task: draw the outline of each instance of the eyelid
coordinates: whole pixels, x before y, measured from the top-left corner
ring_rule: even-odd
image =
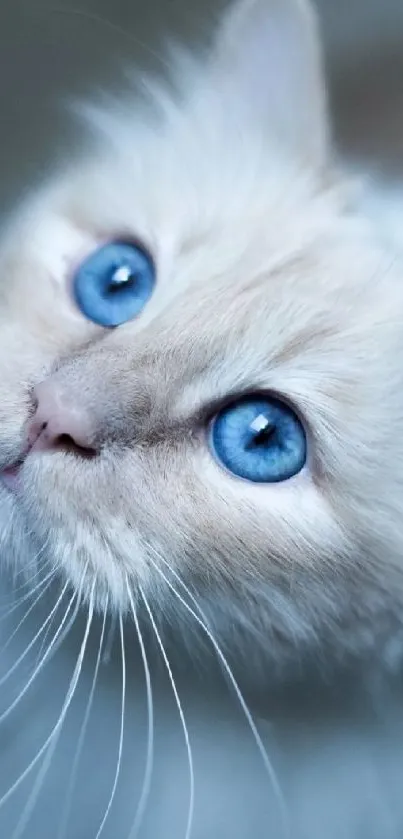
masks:
[[[287,405],[294,412],[301,423],[305,427],[307,422],[305,417],[296,404],[288,395],[284,394],[277,390],[259,387],[245,386],[244,388],[231,391],[224,396],[218,397],[207,402],[200,410],[195,413],[194,418],[197,425],[207,425],[211,423],[217,414],[233,404],[248,400],[261,399],[276,400]]]
[[[91,243],[80,249],[80,253],[76,253],[73,257],[67,256],[66,261],[67,265],[66,278],[67,285],[70,296],[74,301],[73,289],[74,278],[81,265],[97,250],[112,244],[117,241],[126,243],[135,247],[142,251],[152,263],[157,277],[157,268],[156,261],[152,253],[152,249],[132,232],[124,232],[107,236],[94,234],[91,239]]]

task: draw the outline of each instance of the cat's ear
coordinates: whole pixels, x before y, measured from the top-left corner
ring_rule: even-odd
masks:
[[[323,158],[327,144],[327,114],[321,52],[315,15],[307,0],[236,0],[226,13],[215,39],[211,62],[213,84],[228,109],[237,109],[239,118],[257,123],[269,132],[276,134],[281,142],[290,143],[296,153],[312,157],[316,160]]]

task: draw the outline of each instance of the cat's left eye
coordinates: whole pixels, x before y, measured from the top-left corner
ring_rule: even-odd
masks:
[[[115,241],[103,245],[90,255],[79,267],[74,277],[73,284],[74,297],[77,305],[86,318],[102,326],[111,328],[124,324],[137,316],[145,306],[152,294],[156,281],[154,264],[149,254],[141,247],[133,243],[122,241]]]
[[[304,467],[307,456],[307,442],[304,428],[299,418],[291,407],[274,396],[266,395],[252,395],[229,404],[215,416],[211,428],[211,446],[217,460],[232,474],[251,482],[262,483],[274,483],[283,482],[298,474]]]

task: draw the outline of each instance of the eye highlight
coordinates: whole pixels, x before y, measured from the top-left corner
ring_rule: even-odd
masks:
[[[116,241],[104,245],[92,253],[79,267],[74,277],[73,284],[74,297],[78,307],[86,318],[104,327],[116,327],[134,318],[140,313],[152,294],[156,282],[154,262],[144,249],[135,244],[122,241]]]
[[[287,405],[274,397],[257,396],[243,399],[226,407],[216,415],[211,428],[211,445],[217,460],[233,474],[248,481],[259,483],[274,483],[286,481],[301,471],[306,462],[307,452],[306,435],[301,422],[293,410]]]

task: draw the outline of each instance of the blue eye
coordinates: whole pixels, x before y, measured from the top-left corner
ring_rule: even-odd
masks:
[[[155,283],[155,269],[151,257],[142,249],[134,244],[121,241],[117,241],[102,246],[88,257],[80,266],[74,278],[74,296],[79,309],[89,320],[106,327],[116,327],[132,319],[139,314],[152,294]]]
[[[300,472],[306,462],[307,450],[306,437],[302,424],[294,412],[289,406],[274,398],[261,396],[243,399],[223,409],[214,419],[211,432],[211,442],[216,458],[233,474],[249,481],[260,483],[272,483],[285,481]]]

